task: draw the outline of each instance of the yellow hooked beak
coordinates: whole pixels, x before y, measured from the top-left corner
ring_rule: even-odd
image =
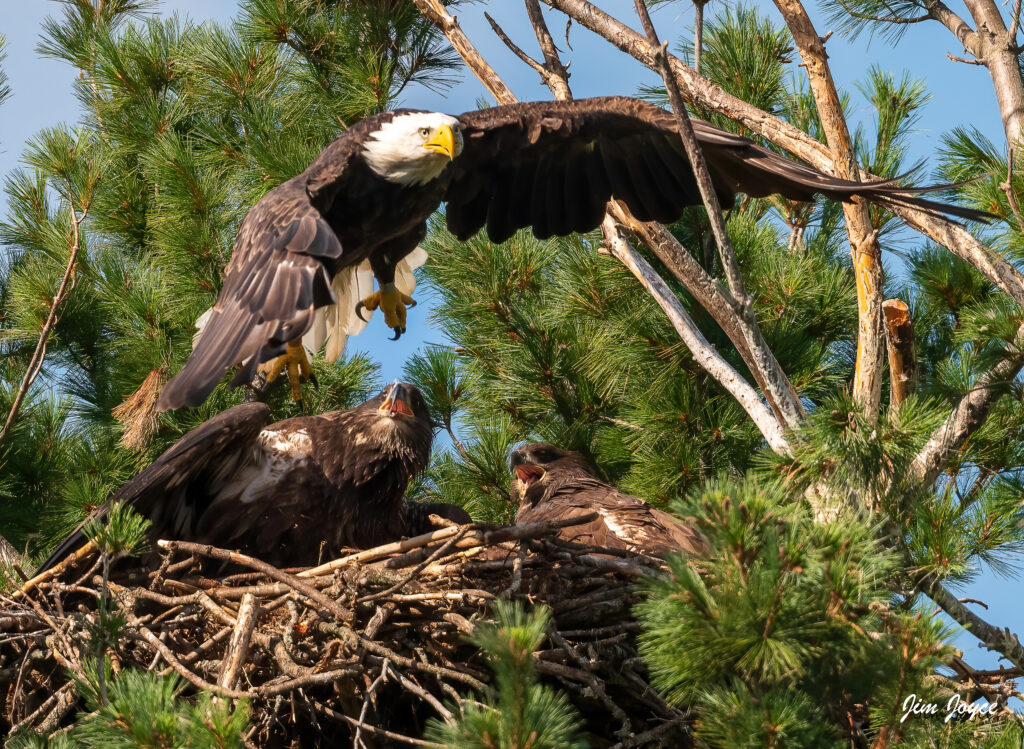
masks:
[[[438,129],[435,135],[422,146],[427,149],[446,156],[450,159],[453,159],[455,154],[455,138],[451,126],[447,125],[442,125]]]

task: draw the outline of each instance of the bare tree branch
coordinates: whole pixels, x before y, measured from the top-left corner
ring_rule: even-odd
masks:
[[[754,133],[823,171],[833,172],[833,160],[828,148],[791,124],[730,94],[708,80],[699,76],[679,59],[669,55],[670,65],[686,101],[718,112],[741,124]],[[998,254],[978,240],[957,223],[949,219],[932,215],[911,207],[893,206],[891,210],[916,230],[927,236],[979,270],[985,277],[1004,291],[1020,304],[1024,305],[1024,275]],[[586,0],[543,0],[546,4],[567,14],[570,18],[606,39],[620,49],[652,69],[656,67],[654,53],[643,36]],[[870,179],[875,175],[865,174],[864,178]]]
[[[985,58],[973,59],[966,58],[954,55],[947,51],[946,55],[949,60],[954,62],[958,62],[963,64],[983,66],[987,65],[987,61]]]
[[[912,393],[917,389],[918,373],[914,341],[913,326],[910,318],[908,305],[900,299],[890,299],[883,302],[882,309],[887,331],[887,343],[890,372],[890,401],[892,406],[897,407]]]
[[[57,292],[52,301],[47,318],[40,333],[40,337],[29,363],[3,427],[0,431],[0,445],[8,435],[19,413],[21,407],[28,392],[42,368],[50,336],[59,319],[60,309],[69,296],[75,285],[75,270],[77,266],[77,257],[81,244],[81,225],[84,221],[88,212],[88,205],[79,216],[73,205],[69,205],[72,222],[72,241],[67,265]]]
[[[789,454],[789,447],[779,423],[761,400],[756,392],[724,359],[705,338],[685,309],[664,281],[633,247],[625,240],[611,216],[606,215],[602,226],[608,251],[627,267],[644,286],[663,310],[699,365],[703,368],[733,396],[754,422],[765,437],[772,449],[779,454]]]
[[[667,89],[679,133],[692,169],[707,213],[731,295],[731,303],[737,315],[744,323],[741,329],[750,352],[761,372],[766,374],[765,381],[766,393],[782,412],[786,424],[793,427],[803,419],[803,411],[784,377],[774,376],[781,371],[777,361],[764,340],[757,322],[752,302],[746,290],[735,252],[732,246],[711,177],[704,159],[703,152],[696,138],[675,77],[671,71],[665,46],[660,43],[643,0],[635,0],[635,4],[648,37],[650,47],[657,50],[655,57]]]
[[[492,29],[502,42],[521,60],[536,71],[541,75],[542,81],[546,81],[549,74],[545,67],[527,54],[517,45],[511,40],[500,26],[487,12],[483,12],[485,17],[489,23]]]
[[[740,315],[739,306],[721,284],[710,276],[663,226],[654,222],[644,223],[637,220],[621,202],[611,201],[605,216],[632,229],[686,287],[729,336],[766,397],[779,424],[789,429],[797,426],[803,414],[798,395],[771,351],[763,340],[755,318],[751,335],[744,335],[750,324]],[[548,85],[556,99],[572,98],[566,75],[566,68],[562,64],[539,7],[539,0],[525,0],[530,19],[544,54],[547,68],[552,72]],[[763,343],[761,360],[769,363],[768,373],[763,371],[759,361],[752,353],[747,341],[748,336]],[[788,394],[790,408],[784,412],[775,395],[780,392]],[[626,241],[617,227],[617,240]],[[774,388],[768,379],[775,381]]]
[[[852,16],[859,19],[864,20],[883,23],[900,24],[914,24],[934,19],[928,12],[922,15],[908,18],[896,16],[875,16],[858,11],[848,6],[845,0],[838,0],[840,6]]]
[[[468,39],[455,19],[439,0],[413,0],[422,14],[442,31],[470,69],[500,104],[514,103],[516,98],[493,69],[486,62]]]
[[[545,81],[552,93],[556,99],[571,99],[572,95],[568,85],[569,74],[567,68],[562,62],[542,14],[538,0],[524,0],[529,19],[536,35],[545,60],[545,69],[547,73]]]
[[[772,392],[788,392],[792,404],[802,412],[799,396],[771,351],[765,344],[764,355],[770,357],[770,369],[763,371],[749,348],[743,327],[746,323],[736,312],[728,290],[708,273],[665,227],[654,222],[646,223],[639,221],[620,204],[614,202],[611,212],[619,222],[641,239],[715,321],[731,341],[754,377],[779,421],[788,428],[795,428],[800,422],[788,423],[782,410],[771,396]],[[777,379],[776,388],[769,387],[766,381],[770,377]]]
[[[1024,325],[1020,325],[1013,342],[1008,346],[1003,360],[979,377],[973,387],[963,397],[943,424],[932,436],[915,458],[910,468],[910,477],[923,484],[931,484],[969,437],[983,425],[994,405],[1007,391],[1014,379],[1024,367]]]
[[[1018,668],[1024,668],[1024,649],[1016,635],[1007,628],[1001,629],[990,624],[969,609],[940,582],[934,581],[926,585],[924,589],[928,596],[951,617],[984,643],[988,649],[1002,654]]]
[[[966,51],[977,56],[981,56],[981,48],[980,39],[976,31],[962,18],[940,0],[933,0],[926,5],[930,17],[936,20],[952,32],[961,43]]]
[[[1019,141],[1024,130],[1024,87],[1017,53],[1010,37],[998,4],[993,0],[965,0],[965,4],[978,30],[976,35],[979,40],[978,50],[967,48],[977,59],[983,60],[991,77],[1008,145],[1014,145]]]
[[[1010,145],[1008,149],[1007,162],[1007,171],[1006,180],[998,186],[1007,197],[1008,203],[1017,221],[1018,229],[1024,230],[1024,219],[1021,214],[1012,185],[1014,164],[1014,146]]]
[[[882,296],[883,274],[877,233],[872,226],[868,202],[857,199],[853,203],[842,203],[851,249],[858,304],[858,326],[857,355],[853,388],[854,401],[861,405],[871,421],[878,419],[885,348],[882,318]],[[823,130],[833,158],[833,167],[838,177],[856,182],[860,177],[859,170],[843,108],[830,71],[824,46],[800,0],[775,0],[776,5],[789,27],[805,67],[816,102]]]
[[[704,8],[709,0],[694,0],[695,17],[694,28],[694,70],[699,76],[701,69],[701,62],[703,47],[704,17]]]

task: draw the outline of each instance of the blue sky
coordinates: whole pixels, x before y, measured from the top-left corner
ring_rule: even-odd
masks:
[[[942,134],[957,126],[973,126],[1002,146],[1002,131],[990,79],[985,68],[950,61],[945,54],[964,55],[955,37],[935,22],[912,25],[898,46],[864,36],[852,43],[834,35],[826,44],[837,85],[850,91],[854,98],[854,118],[870,117],[870,107],[857,94],[853,83],[864,78],[872,64],[899,75],[904,69],[924,81],[933,98],[926,106],[913,141],[911,158],[925,158],[937,151]],[[59,10],[57,3],[43,0],[5,0],[0,30],[8,39],[7,70],[14,96],[0,109],[0,175],[17,167],[25,141],[42,128],[78,119],[78,108],[70,90],[76,72],[63,62],[41,58],[35,51],[43,18]],[[532,53],[537,47],[521,4],[505,0],[460,7],[458,17],[462,27],[512,89],[522,99],[550,99],[536,73],[526,67],[499,42],[482,15],[486,9],[523,48]],[[565,50],[576,97],[634,93],[640,84],[657,82],[653,74],[585,29],[574,25],[569,35],[573,50]],[[400,376],[403,362],[425,343],[441,341],[441,333],[429,324],[429,302],[410,312],[409,332],[397,344],[383,340],[389,332],[377,315],[369,329],[350,344],[353,350],[370,353],[381,365],[385,381]],[[979,612],[991,623],[1019,631],[1024,607],[1019,598],[1019,580],[1009,581],[988,573],[962,593],[989,603],[990,610]],[[403,105],[456,113],[476,108],[476,102],[486,91],[470,75],[443,97],[421,89],[409,91]],[[236,9],[236,0],[164,0],[160,6],[162,14],[178,13],[195,21],[229,22]],[[690,2],[674,2],[661,7],[654,18],[663,39],[674,40],[688,33],[694,17]],[[598,0],[602,9],[636,27],[632,0]],[[564,50],[565,18],[548,12],[553,35]],[[978,666],[995,665],[995,658],[985,650],[969,653],[971,662]],[[820,34],[831,28],[813,6],[808,8]],[[778,22],[778,14],[770,1],[753,3],[766,15]],[[975,650],[971,638],[961,638],[960,647]],[[967,16],[959,0],[952,0],[950,7]],[[709,16],[721,5],[717,0],[708,7]]]

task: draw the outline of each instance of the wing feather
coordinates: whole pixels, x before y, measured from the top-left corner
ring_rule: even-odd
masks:
[[[162,410],[201,404],[232,365],[244,364],[232,382],[237,385],[250,380],[257,365],[282,353],[287,342],[303,336],[313,325],[315,309],[336,301],[326,263],[343,255],[339,239],[310,200],[301,175],[270,192],[249,212],[238,232],[232,257],[225,271],[224,286],[214,306],[206,315],[190,356],[182,369],[163,387],[157,407]]]
[[[602,217],[592,209],[613,196],[624,201],[639,220],[676,220],[685,207],[701,203],[690,166],[679,141],[673,115],[649,103],[621,96],[558,102],[532,102],[490,108],[460,115],[465,144],[463,153],[456,161],[446,196],[449,228],[462,240],[481,230],[488,217],[504,210],[511,224],[494,220],[503,229],[498,238],[530,225],[538,237],[595,229]],[[793,200],[808,201],[817,193],[839,201],[861,196],[878,204],[911,206],[935,215],[947,215],[973,220],[990,220],[991,213],[916,197],[914,193],[941,190],[949,186],[905,188],[892,181],[861,183],[839,179],[781,156],[742,137],[694,119],[694,129],[712,173],[715,189],[724,205],[731,205],[737,192],[760,198],[775,192]],[[565,168],[566,154],[579,147],[597,156],[586,161],[588,202],[569,206]],[[505,190],[480,189],[482,175],[511,173],[510,182],[518,186],[520,172],[532,172],[532,198],[513,188],[510,199],[517,204],[508,210],[488,203],[505,198]],[[580,204],[588,221],[575,221]],[[674,183],[679,189],[663,189]],[[528,200],[528,211],[521,207]]]
[[[188,496],[190,487],[197,486],[202,494],[210,496],[216,493],[218,486],[254,459],[253,441],[270,420],[270,408],[263,403],[246,403],[227,409],[186,434],[177,442],[115,493],[108,502],[95,510],[62,542],[40,566],[37,573],[52,567],[85,542],[83,529],[88,522],[106,515],[112,502],[120,502],[132,507],[153,522],[152,533],[158,537],[180,535],[194,520],[200,509],[191,505]]]

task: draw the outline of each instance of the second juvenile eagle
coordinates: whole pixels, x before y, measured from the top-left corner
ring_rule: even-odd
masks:
[[[427,466],[434,435],[425,402],[416,387],[397,382],[356,408],[269,423],[270,409],[263,403],[248,403],[229,408],[188,433],[111,497],[131,506],[152,521],[150,537],[186,540],[242,551],[281,566],[310,565],[344,547],[368,548],[432,530],[428,515],[434,513],[458,522],[471,521],[465,511],[453,505],[408,502],[403,496],[410,480]],[[38,569],[43,572],[82,545],[85,540],[80,526]],[[93,517],[106,513],[106,504]]]
[[[546,443],[525,444],[513,451],[510,462],[518,490],[520,506],[516,516],[516,524],[560,520],[596,511],[598,518],[587,523],[561,529],[560,535],[568,540],[662,557],[669,553],[682,551],[688,554],[700,554],[706,550],[706,541],[696,529],[667,513],[652,507],[645,501],[623,493],[597,478],[581,456]]]
[[[218,300],[205,317],[193,351],[182,370],[164,386],[157,406],[162,410],[200,405],[231,366],[240,365],[232,384],[249,383],[260,364],[281,357],[270,370],[275,376],[286,359],[290,378],[309,370],[300,341],[308,332],[312,349],[326,342],[331,355],[340,355],[340,342],[349,331],[355,299],[370,282],[359,270],[368,264],[380,287],[354,307],[381,310],[398,337],[405,330],[411,268],[422,261],[421,252],[409,259],[426,234],[428,217],[444,203],[448,227],[459,240],[468,239],[486,226],[491,242],[504,242],[518,229],[531,226],[538,239],[596,229],[610,197],[623,201],[639,220],[668,223],[678,219],[684,208],[702,202],[672,114],[652,104],[620,96],[569,101],[518,103],[454,115],[398,109],[368,117],[349,128],[303,172],[269,192],[249,212],[240,227]],[[693,124],[722,206],[731,207],[738,192],[757,198],[777,193],[791,200],[809,201],[817,194],[846,202],[856,195],[884,206],[909,205],[934,213],[973,219],[990,218],[987,213],[916,197],[892,181],[863,183],[842,180],[789,160],[742,137],[694,119]]]

